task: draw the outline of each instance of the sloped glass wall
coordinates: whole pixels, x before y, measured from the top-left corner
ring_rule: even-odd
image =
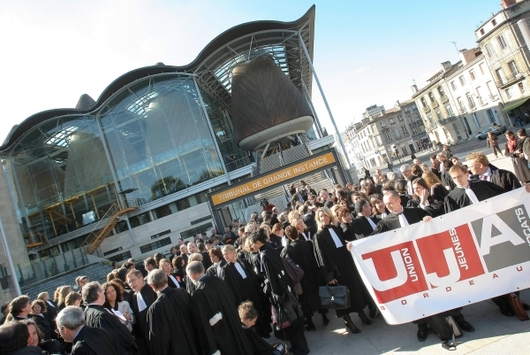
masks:
[[[198,95],[192,78],[185,75],[174,75],[170,77],[166,74],[159,77],[151,77],[137,83],[116,96],[102,112],[99,117],[117,176],[119,186],[118,193],[126,193],[128,199],[135,199],[141,204],[151,201],[220,175],[224,174]]]
[[[95,118],[90,116],[77,116],[73,115],[57,118],[32,128],[12,150],[9,168],[13,175],[14,185],[17,192],[18,213],[26,222],[22,229],[26,244],[38,244],[93,222],[109,208],[116,198],[114,185]]]

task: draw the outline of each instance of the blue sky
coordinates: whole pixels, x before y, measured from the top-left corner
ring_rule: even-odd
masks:
[[[162,62],[169,65],[184,65],[192,61],[214,37],[231,27],[246,22],[265,19],[269,20],[292,21],[302,16],[312,4],[316,4],[314,65],[334,117],[340,130],[360,118],[366,107],[376,104],[391,108],[397,100],[404,101],[411,98],[412,79],[422,88],[428,78],[441,69],[440,63],[448,60],[455,64],[459,59],[452,41],[461,49],[476,47],[474,29],[501,9],[498,0],[397,1],[393,0],[365,1],[235,1],[127,0],[55,1],[3,0],[0,4],[0,76],[2,80],[0,95],[3,113],[0,123],[0,141],[4,139],[12,127],[36,112],[55,108],[74,107],[80,95],[87,93],[95,99],[117,77],[136,68]],[[313,93],[318,115],[331,132],[329,118],[314,84]]]

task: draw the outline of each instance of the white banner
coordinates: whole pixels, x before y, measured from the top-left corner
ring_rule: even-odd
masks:
[[[530,287],[530,194],[521,188],[436,218],[429,222],[421,222],[402,228],[355,241],[351,252],[358,269],[366,285],[388,324],[401,324],[452,309]]]

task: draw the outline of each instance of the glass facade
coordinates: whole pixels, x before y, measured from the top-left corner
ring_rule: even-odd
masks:
[[[64,116],[42,123],[28,131],[11,152],[8,167],[12,174],[16,191],[18,214],[23,218],[22,231],[27,244],[38,243],[46,239],[50,239],[74,230],[99,218],[116,200],[116,194],[111,172],[105,153],[97,122],[92,116]]]
[[[214,177],[224,174],[212,135],[209,130],[205,115],[192,77],[176,75],[170,79],[167,74],[156,78],[148,78],[119,93],[108,105],[98,117],[102,127],[120,191],[132,191],[126,195],[128,199],[136,199],[141,204],[152,201]]]
[[[12,174],[18,213],[22,221],[21,229],[27,244],[39,244],[99,220],[112,205],[120,200],[120,195],[139,206],[224,174],[224,165],[229,171],[248,165],[248,155],[237,146],[228,112],[203,91],[199,92],[193,77],[186,74],[169,73],[141,78],[117,92],[95,112],[83,115],[68,115],[46,120],[30,129],[12,149],[6,167]],[[178,206],[184,199],[154,210],[155,218],[159,218],[190,206]],[[148,214],[131,218],[132,227],[149,221]],[[124,222],[121,230],[128,230]]]

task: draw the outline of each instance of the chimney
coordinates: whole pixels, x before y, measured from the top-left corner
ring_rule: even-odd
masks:
[[[502,3],[501,4],[503,8],[506,8],[516,3],[516,0],[502,0]]]
[[[464,66],[468,64],[470,62],[475,58],[476,58],[475,49],[469,50],[465,49],[461,49],[460,52],[460,58]]]
[[[452,66],[450,61],[446,61],[442,63],[441,64],[444,72],[447,72]]]

